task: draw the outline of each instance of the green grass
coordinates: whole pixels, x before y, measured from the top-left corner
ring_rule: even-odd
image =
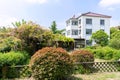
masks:
[[[81,78],[83,80],[120,80],[120,72],[103,72],[105,73],[100,73],[88,74],[89,75],[85,74],[80,74],[74,76]]]

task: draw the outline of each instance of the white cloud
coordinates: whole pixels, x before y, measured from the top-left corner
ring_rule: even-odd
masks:
[[[99,3],[100,6],[103,7],[108,7],[118,5],[120,5],[120,0],[101,0]]]
[[[18,20],[14,17],[12,17],[5,15],[0,15],[0,27],[4,26],[7,27],[12,27],[12,24],[11,23],[16,21]]]

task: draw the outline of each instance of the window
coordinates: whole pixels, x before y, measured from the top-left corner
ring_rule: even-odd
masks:
[[[92,29],[86,29],[86,34],[90,34],[91,36],[92,32]]]
[[[100,25],[105,25],[105,21],[104,20],[100,20]]]
[[[93,43],[89,40],[86,40],[86,45],[87,45],[91,46],[92,44]]]
[[[78,35],[78,30],[74,29],[72,31],[72,35]]]
[[[81,18],[79,21],[79,24],[81,24]]]
[[[70,25],[70,21],[67,21],[66,24],[66,26],[69,26]]]
[[[81,30],[79,30],[79,34],[81,34]]]
[[[86,24],[92,25],[92,19],[86,19]]]
[[[68,30],[67,33],[67,35],[70,35],[70,30]]]
[[[78,25],[78,21],[72,21],[72,25]]]

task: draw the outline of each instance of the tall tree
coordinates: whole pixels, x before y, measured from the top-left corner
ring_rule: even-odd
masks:
[[[98,44],[102,46],[104,46],[108,44],[108,37],[109,37],[104,31],[100,30],[92,34],[92,38],[91,36],[92,40],[93,40]]]
[[[51,27],[50,28],[54,35],[55,34],[57,33],[57,26],[55,21],[53,21]]]
[[[57,25],[55,21],[53,21],[51,26],[50,29],[53,33],[54,34],[62,34],[63,31],[65,31],[65,29],[59,30],[57,29]]]

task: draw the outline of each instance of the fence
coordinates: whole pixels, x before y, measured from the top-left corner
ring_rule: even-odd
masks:
[[[79,66],[80,65],[81,65],[85,68],[89,69],[93,72],[91,73],[100,72],[116,72],[120,71],[120,61],[115,61],[113,62],[86,62],[78,63],[74,64]],[[18,78],[23,77],[24,78],[29,77],[27,78],[31,77],[31,73],[30,69],[28,65],[23,65],[25,66],[11,66],[7,68],[7,70],[6,77],[9,78]],[[4,75],[0,74],[0,77],[0,78],[4,77],[2,76]],[[3,68],[0,68],[0,70],[1,72],[0,72],[1,74],[2,73],[3,73],[1,69]]]
[[[97,72],[116,72],[120,71],[120,61],[114,61],[112,62],[87,62],[77,63],[77,65],[81,65],[85,68],[89,68],[92,72],[92,73]]]

